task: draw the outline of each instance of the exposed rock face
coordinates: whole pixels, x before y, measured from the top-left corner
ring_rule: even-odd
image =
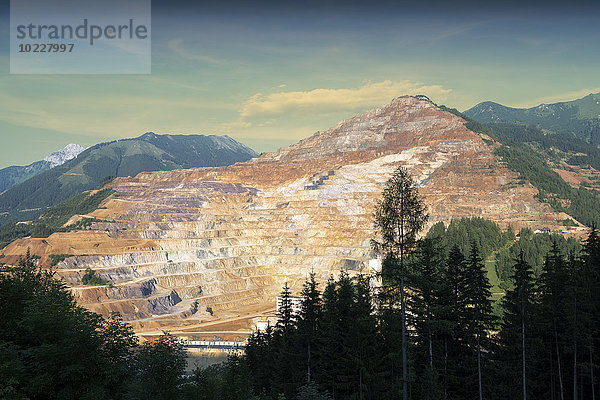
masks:
[[[440,110],[429,101],[402,96],[383,108],[374,110],[342,122],[328,131],[319,132],[297,144],[246,162],[225,167],[142,173],[134,178],[119,178],[111,184],[117,194],[91,215],[111,222],[95,223],[93,231],[57,233],[46,239],[24,239],[15,242],[3,250],[9,260],[31,248],[32,254],[40,254],[44,263],[48,254],[76,254],[58,265],[58,272],[71,285],[80,303],[94,311],[104,313],[118,311],[140,331],[196,324],[201,321],[222,320],[244,314],[252,315],[273,306],[275,297],[286,280],[296,290],[312,269],[323,279],[343,268],[360,272],[373,256],[369,243],[373,236],[372,209],[385,183],[398,165],[406,166],[418,181],[427,204],[431,223],[463,216],[484,216],[505,225],[556,228],[557,220],[567,218],[534,199],[537,190],[528,184],[519,184],[516,175],[506,169],[492,154],[493,149],[476,134],[467,130],[459,117]],[[97,274],[114,285],[98,287],[81,286],[80,279],[86,267],[94,268]]]
[[[64,148],[45,157],[44,160],[50,163],[52,168],[56,166],[64,164],[65,162],[74,158],[78,156],[82,152],[86,149],[86,148],[78,144],[67,144]]]

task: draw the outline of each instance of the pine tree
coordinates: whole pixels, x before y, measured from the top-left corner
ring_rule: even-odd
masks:
[[[442,391],[438,379],[439,373],[438,366],[439,362],[440,344],[437,339],[445,329],[446,322],[443,318],[446,312],[445,305],[440,300],[443,290],[444,283],[442,277],[444,260],[442,250],[436,246],[435,240],[426,238],[419,243],[408,268],[407,285],[411,294],[408,298],[407,308],[410,314],[409,324],[415,327],[415,348],[416,354],[414,366],[419,384],[416,389],[421,393],[421,397],[425,399],[439,399]]]
[[[443,362],[440,371],[442,371],[442,399],[465,397],[464,389],[466,385],[466,375],[463,364],[467,354],[466,342],[468,335],[465,328],[467,320],[466,300],[464,291],[466,278],[466,259],[456,244],[450,251],[443,273],[439,302],[443,312],[439,320],[443,322],[441,336],[443,351]]]
[[[337,297],[337,285],[333,277],[330,277],[324,289],[322,297],[323,301],[322,311],[319,326],[320,331],[317,340],[316,356],[317,366],[314,373],[315,379],[323,388],[335,398],[338,397],[337,393],[336,368],[340,364],[339,359],[341,355],[341,347],[339,339],[340,327],[338,320],[337,306],[338,302]]]
[[[360,275],[356,279],[354,285],[354,313],[355,317],[354,322],[350,327],[351,339],[351,347],[353,356],[358,372],[358,383],[356,390],[358,394],[357,398],[361,400],[368,398],[372,398],[376,385],[375,383],[379,376],[378,371],[381,362],[380,358],[377,354],[377,343],[379,339],[377,328],[377,322],[373,307],[373,300],[368,276]]]
[[[428,217],[425,211],[425,205],[419,194],[414,182],[404,167],[399,167],[388,181],[383,191],[382,198],[375,207],[375,226],[381,237],[381,242],[373,241],[374,247],[387,258],[399,262],[400,266],[400,303],[401,307],[403,386],[402,395],[404,400],[408,400],[408,372],[407,349],[405,292],[404,284],[405,276],[404,265],[405,257],[415,245],[417,233],[422,230]]]
[[[392,399],[398,398],[398,393],[402,389],[401,334],[401,321],[400,310],[392,305],[388,302],[380,302],[377,311],[378,326],[380,333],[380,338],[377,342],[377,353],[381,355],[381,371],[379,377],[382,383],[378,388],[379,398]]]
[[[477,391],[479,400],[483,400],[483,371],[482,348],[486,345],[487,339],[487,331],[494,326],[494,319],[492,311],[491,288],[483,260],[481,258],[477,245],[473,242],[471,250],[470,256],[466,263],[466,276],[464,292],[469,322],[470,339],[475,340],[471,345],[475,350],[477,365]]]
[[[337,364],[334,370],[336,375],[335,384],[335,397],[346,398],[350,396],[355,390],[354,384],[359,381],[359,373],[356,361],[356,340],[354,328],[357,318],[355,306],[355,289],[351,279],[346,272],[342,272],[337,282],[336,295],[336,304],[335,309],[338,327],[337,338],[339,342],[339,353],[336,357]]]
[[[280,304],[277,311],[277,320],[276,327],[281,333],[286,332],[294,328],[295,319],[296,317],[293,310],[291,296],[291,292],[286,281],[279,298]]]
[[[532,267],[524,259],[524,255],[522,251],[513,267],[513,274],[511,278],[513,287],[507,291],[502,303],[504,313],[500,334],[501,355],[500,360],[503,366],[502,380],[508,390],[504,395],[509,398],[515,398],[520,394],[523,399],[527,400],[527,356],[530,349],[528,345],[531,341],[531,335],[532,328],[530,324],[534,316],[535,297],[534,276]],[[519,380],[521,381],[521,390],[513,383]]]
[[[566,285],[568,278],[565,260],[559,250],[558,245],[554,241],[552,248],[545,261],[539,281],[540,301],[541,331],[545,333],[542,339],[544,346],[547,350],[548,366],[554,367],[544,373],[548,376],[548,387],[550,392],[546,397],[561,400],[565,400],[564,363],[565,359],[564,346],[564,333],[567,329],[565,322],[566,311],[564,305]]]
[[[247,345],[245,351],[245,359],[251,373],[255,393],[265,395],[272,392],[272,383],[275,379],[275,355],[273,339],[273,328],[269,325],[265,331],[257,331],[253,332],[248,339]]]
[[[308,385],[311,381],[311,371],[315,363],[315,344],[317,336],[322,309],[321,294],[318,289],[318,284],[314,273],[311,273],[308,279],[304,284],[301,294],[302,298],[301,309],[297,320],[299,353],[302,354],[301,359],[301,364],[306,366],[306,381]]]
[[[569,332],[571,337],[570,349],[573,366],[573,398],[595,398],[594,375],[594,364],[593,341],[597,336],[595,330],[597,313],[594,303],[595,290],[599,288],[595,279],[595,271],[586,261],[586,253],[581,257],[571,252],[567,261],[567,267],[569,278],[567,285],[567,292],[568,296],[566,300],[567,320],[570,326]]]
[[[274,381],[271,386],[273,394],[283,394],[287,397],[293,396],[296,388],[300,383],[298,378],[302,375],[298,370],[298,362],[299,356],[294,345],[296,341],[296,318],[293,309],[290,290],[286,281],[279,298],[279,305],[277,315],[277,322],[273,333],[274,369]]]

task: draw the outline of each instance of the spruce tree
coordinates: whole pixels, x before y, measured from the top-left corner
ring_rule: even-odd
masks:
[[[277,322],[273,333],[274,359],[274,381],[271,386],[272,392],[277,395],[282,394],[290,398],[295,392],[295,388],[299,385],[298,358],[294,344],[296,337],[296,316],[293,311],[291,293],[287,281],[283,287],[279,299],[279,305],[277,315]]]
[[[464,366],[464,361],[467,357],[468,349],[466,345],[468,334],[466,329],[467,315],[465,293],[466,269],[466,261],[464,256],[456,244],[450,251],[444,269],[439,301],[444,313],[439,319],[444,322],[441,337],[443,349],[443,363],[440,369],[442,377],[442,399],[460,398],[465,396],[466,379],[467,375]]]
[[[519,395],[525,400],[527,399],[527,378],[531,373],[527,368],[527,360],[530,347],[532,327],[530,324],[534,318],[535,293],[533,269],[524,259],[522,250],[514,265],[511,280],[514,286],[507,291],[502,303],[503,315],[500,334],[501,355],[500,359],[503,369],[502,380],[508,390],[504,395],[510,398],[515,398]],[[520,391],[514,382],[521,381]]]
[[[440,399],[442,391],[439,382],[439,361],[441,353],[441,346],[438,340],[445,330],[447,322],[444,318],[447,305],[439,300],[442,295],[444,284],[442,276],[444,263],[442,250],[437,245],[435,239],[425,239],[420,241],[409,265],[407,277],[407,284],[410,294],[407,303],[407,308],[410,314],[409,324],[415,328],[415,360],[413,364],[418,382],[416,389],[424,399]]]
[[[548,390],[547,397],[561,400],[565,400],[565,351],[566,313],[565,305],[566,291],[566,284],[568,280],[568,273],[565,260],[558,247],[557,243],[553,242],[551,251],[546,258],[539,281],[540,307],[539,313],[541,317],[540,329],[544,334],[542,338],[543,345],[546,350],[547,365],[551,367],[548,371],[539,371],[547,377],[547,385]]]
[[[277,320],[276,327],[282,334],[294,328],[295,317],[292,306],[291,293],[287,282],[285,282],[281,293],[279,297],[280,304],[277,311]]]
[[[301,364],[306,366],[306,384],[311,383],[311,372],[315,364],[315,348],[321,313],[321,294],[318,289],[318,284],[314,273],[311,273],[308,280],[304,284],[301,294],[302,298],[301,309],[297,321],[299,354],[301,354]]]
[[[374,248],[384,255],[384,257],[399,262],[400,294],[402,341],[402,364],[403,384],[402,395],[404,400],[408,400],[408,372],[407,349],[405,292],[404,284],[405,276],[404,264],[405,258],[414,247],[418,232],[422,230],[428,217],[424,202],[419,195],[416,185],[405,168],[399,167],[388,181],[383,191],[382,198],[377,204],[374,212],[375,226],[380,235],[380,241],[373,241]]]
[[[380,398],[391,399],[398,398],[398,393],[402,389],[401,334],[401,323],[400,310],[385,302],[380,305],[377,309],[378,326],[380,333],[380,338],[377,342],[377,351],[381,356],[381,371],[379,377],[383,383],[378,388],[378,393],[380,393]]]
[[[272,392],[271,386],[275,379],[275,353],[273,337],[273,328],[269,325],[265,331],[257,331],[253,332],[248,339],[247,345],[245,351],[245,359],[251,373],[254,390],[255,394],[266,395]]]
[[[341,356],[341,348],[339,339],[340,331],[340,326],[338,322],[337,303],[337,285],[333,277],[330,277],[324,289],[322,297],[323,301],[322,311],[319,326],[320,331],[317,340],[317,347],[316,351],[317,363],[317,367],[314,372],[315,380],[329,393],[335,398],[337,398],[336,368],[340,364],[339,359]]]
[[[471,346],[475,351],[476,359],[477,391],[479,400],[483,400],[483,369],[482,350],[487,341],[487,331],[493,327],[494,323],[494,317],[492,312],[491,287],[484,264],[477,245],[473,242],[469,259],[466,261],[464,294],[467,308],[469,335],[472,340]]]
[[[379,337],[377,327],[377,322],[373,306],[373,300],[370,287],[369,277],[364,275],[360,275],[355,279],[354,286],[354,323],[350,325],[351,343],[351,353],[356,365],[358,376],[358,381],[356,386],[357,398],[362,399],[372,398],[379,376],[378,372],[381,364],[381,359],[377,353]]]
[[[577,258],[574,254],[569,254],[567,262],[567,269],[569,278],[566,283],[568,297],[565,302],[567,307],[567,320],[570,325],[570,342],[572,361],[572,381],[573,399],[579,399],[579,358],[580,336],[584,337],[588,329],[586,325],[587,319],[581,309],[583,308],[584,286],[581,280],[583,271],[581,260]]]
[[[337,282],[336,294],[336,308],[335,306],[338,328],[337,339],[339,343],[339,353],[336,357],[335,374],[335,397],[348,398],[355,390],[355,382],[359,382],[359,372],[357,367],[356,350],[357,343],[356,338],[356,332],[353,328],[357,322],[357,318],[355,306],[355,289],[351,279],[346,272],[342,272]]]

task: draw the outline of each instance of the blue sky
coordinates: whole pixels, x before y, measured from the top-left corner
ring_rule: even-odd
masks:
[[[575,99],[600,90],[598,7],[590,4],[536,3],[506,3],[482,7],[479,3],[425,2],[408,6],[402,3],[232,2],[213,5],[153,1],[152,16],[152,73],[148,75],[9,75],[7,4],[2,9],[0,54],[0,166],[29,163],[70,143],[89,145],[108,140],[139,136],[145,132],[227,134],[260,151],[269,151],[297,141],[364,110],[385,104],[400,95],[424,93],[437,103],[464,110],[486,99],[518,107]]]

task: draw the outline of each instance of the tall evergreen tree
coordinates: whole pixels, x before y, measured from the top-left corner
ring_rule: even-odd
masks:
[[[301,309],[297,320],[299,353],[302,354],[301,359],[301,364],[306,366],[306,381],[308,385],[311,381],[311,372],[315,364],[315,348],[321,313],[321,294],[318,289],[318,285],[315,274],[311,273],[308,280],[304,284],[301,294],[302,298]]]
[[[376,382],[378,378],[378,369],[381,363],[380,358],[376,353],[379,336],[377,328],[377,322],[373,306],[373,300],[370,286],[369,277],[364,275],[360,275],[356,277],[354,284],[354,308],[355,322],[350,326],[351,340],[351,347],[358,374],[358,381],[356,386],[357,396],[359,400],[375,398]]]
[[[513,287],[507,291],[502,303],[503,311],[503,319],[500,334],[501,354],[500,361],[503,365],[502,379],[505,384],[505,388],[511,390],[503,394],[511,398],[516,398],[520,394],[523,400],[527,400],[527,363],[528,345],[531,341],[532,326],[528,325],[532,322],[534,315],[535,297],[534,276],[532,267],[525,261],[523,251],[513,266],[513,274],[511,278]],[[521,388],[520,393],[514,382],[521,381]]]
[[[376,205],[374,214],[375,218],[375,226],[381,237],[381,242],[374,242],[375,249],[379,251],[387,258],[400,261],[400,298],[402,326],[402,349],[403,383],[402,395],[404,400],[408,400],[408,373],[407,350],[405,293],[404,283],[405,277],[404,265],[405,257],[415,244],[417,233],[422,230],[428,217],[424,202],[420,197],[414,182],[405,168],[399,167],[388,181],[383,191],[382,198]]]
[[[464,289],[464,296],[466,303],[466,308],[469,321],[467,325],[470,334],[469,339],[475,340],[471,345],[475,350],[477,365],[477,391],[479,400],[483,400],[483,386],[482,347],[485,346],[487,339],[487,331],[494,326],[494,317],[492,312],[491,287],[484,264],[479,252],[478,246],[473,242],[470,255],[466,263],[466,277]]]
[[[341,328],[338,322],[338,315],[337,313],[338,301],[337,285],[333,277],[330,277],[324,289],[322,297],[323,301],[321,317],[319,325],[320,331],[317,341],[317,367],[314,374],[317,382],[329,393],[335,398],[337,398],[336,368],[340,364],[341,348],[339,337]]]
[[[540,300],[541,330],[546,333],[543,338],[544,347],[549,350],[547,353],[548,361],[547,365],[552,367],[545,374],[548,378],[548,387],[550,392],[546,397],[559,400],[564,400],[566,387],[564,379],[565,375],[564,365],[565,359],[564,344],[564,333],[567,329],[565,321],[566,309],[565,311],[566,285],[569,279],[565,261],[555,241],[545,260],[539,282]]]
[[[298,370],[298,363],[299,355],[294,345],[296,341],[296,316],[294,312],[293,307],[290,289],[286,281],[283,287],[279,299],[279,305],[277,313],[277,322],[273,333],[274,353],[274,381],[271,386],[272,390],[276,395],[283,394],[287,397],[293,396],[296,388],[300,382],[300,373]]]
[[[595,308],[593,303],[594,291],[597,287],[594,277],[594,271],[590,269],[586,262],[585,255],[581,257],[571,252],[567,261],[567,267],[569,278],[567,285],[567,296],[565,300],[567,313],[566,319],[570,326],[570,349],[572,364],[573,398],[595,398],[593,363],[593,339],[596,335],[595,330]]]
[[[335,370],[336,374],[335,381],[335,398],[348,398],[355,389],[354,384],[359,381],[359,373],[356,363],[356,344],[354,327],[357,321],[358,315],[356,315],[355,302],[355,289],[351,279],[347,273],[342,272],[337,282],[336,295],[336,319],[338,326],[337,339],[339,343],[340,351],[339,355],[336,357],[337,363]]]
[[[463,368],[467,353],[466,341],[468,336],[465,326],[467,321],[465,292],[466,272],[466,259],[456,244],[451,249],[445,266],[443,284],[440,295],[440,304],[444,313],[440,320],[445,321],[444,328],[441,333],[442,337],[444,357],[442,372],[443,399],[462,398],[466,385],[466,372]]]
[[[281,333],[286,332],[294,328],[294,324],[296,316],[294,314],[292,302],[290,289],[287,282],[285,282],[278,300],[280,303],[278,307],[277,314],[277,321],[276,326]]]
[[[436,245],[436,240],[427,238],[420,241],[409,265],[407,277],[407,285],[411,294],[408,296],[407,307],[410,313],[409,322],[415,329],[415,350],[416,354],[414,366],[419,383],[416,389],[424,399],[440,399],[442,391],[439,381],[439,366],[440,344],[438,340],[445,328],[446,321],[444,317],[446,304],[440,301],[444,286],[443,270],[444,262],[442,249]]]
[[[377,342],[378,346],[377,350],[381,357],[382,369],[380,376],[384,383],[378,388],[382,398],[389,399],[397,399],[399,392],[402,388],[401,335],[401,321],[400,310],[394,307],[388,302],[380,302],[377,311],[378,325],[380,333],[380,340]],[[378,297],[382,296],[380,291]]]
[[[273,335],[273,327],[267,326],[266,331],[257,331],[253,332],[248,339],[247,345],[245,351],[245,359],[251,372],[254,390],[255,393],[265,396],[271,393],[271,386],[275,379],[275,357]]]

